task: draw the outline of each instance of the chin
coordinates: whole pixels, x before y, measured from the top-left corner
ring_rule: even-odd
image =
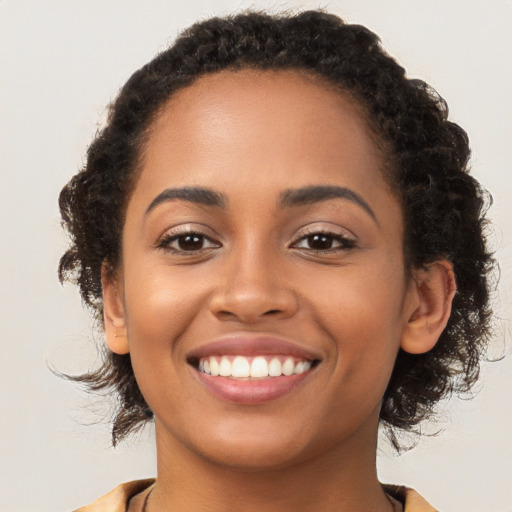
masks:
[[[220,422],[216,424],[217,429],[206,432],[201,438],[191,439],[189,447],[211,463],[240,472],[255,472],[281,470],[288,467],[296,466],[322,452],[330,449],[335,442],[327,435],[314,435],[309,424],[299,423],[294,426],[288,421],[271,422],[260,417],[258,421],[245,421],[244,426],[238,426],[230,422],[224,425]]]
[[[203,457],[211,463],[239,472],[264,472],[281,470],[287,467],[294,466],[308,458],[305,452],[299,449],[295,443],[286,446],[261,443],[234,443],[230,442],[225,445],[218,445],[215,450],[208,450],[203,453]]]

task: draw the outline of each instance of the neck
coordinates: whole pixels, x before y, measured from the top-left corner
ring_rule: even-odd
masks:
[[[193,510],[197,512],[216,510],[235,510],[239,512],[254,512],[264,510],[278,510],[282,512],[311,512],[321,510],[325,512],[360,512],[370,510],[382,512],[391,512],[393,508],[377,478],[375,458],[377,438],[376,429],[370,444],[367,436],[360,432],[345,441],[342,446],[331,447],[319,456],[289,464],[283,467],[251,470],[229,467],[215,463],[193,452],[171,436],[161,434],[164,427],[157,422],[158,475],[156,484],[148,503],[147,512],[162,512],[170,510]]]

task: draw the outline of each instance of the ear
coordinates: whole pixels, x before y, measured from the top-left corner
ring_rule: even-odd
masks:
[[[129,353],[129,347],[127,337],[126,325],[123,300],[122,299],[122,292],[118,277],[115,274],[110,265],[105,262],[102,267],[102,285],[103,307],[103,314],[104,326],[107,344],[110,350],[117,354],[125,354]]]
[[[428,352],[435,346],[450,317],[452,303],[456,290],[456,283],[452,265],[447,260],[442,260],[429,265],[425,268],[415,270],[411,285],[409,301],[409,310],[406,314],[408,318],[402,335],[401,348],[408,353],[417,354]]]

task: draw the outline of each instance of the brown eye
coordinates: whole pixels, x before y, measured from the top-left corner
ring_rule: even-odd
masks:
[[[190,233],[174,234],[169,234],[163,237],[161,241],[158,243],[157,247],[166,251],[176,254],[189,255],[221,247],[221,244],[205,235],[198,232],[188,232]]]
[[[356,245],[356,241],[338,233],[318,232],[302,237],[293,244],[292,247],[308,251],[315,252],[315,251],[320,252],[324,251],[331,252],[335,252],[347,250],[354,248]]]
[[[199,250],[203,248],[204,242],[204,237],[200,235],[194,234],[190,234],[188,235],[184,235],[177,238],[178,246],[180,250],[186,251],[190,251]]]
[[[317,250],[324,250],[332,248],[333,243],[334,239],[333,236],[326,234],[316,234],[307,237],[307,241],[309,248]]]

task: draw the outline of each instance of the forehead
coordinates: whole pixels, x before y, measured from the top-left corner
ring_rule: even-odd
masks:
[[[299,71],[286,70],[276,71],[246,69],[238,71],[225,71],[200,77],[191,85],[176,92],[163,107],[153,123],[150,131],[152,144],[158,143],[162,135],[168,141],[172,139],[182,141],[203,138],[204,143],[211,141],[217,143],[228,142],[222,139],[229,128],[239,129],[239,136],[268,144],[272,135],[280,135],[276,143],[286,136],[298,142],[302,139],[324,139],[329,132],[325,145],[335,141],[345,146],[369,146],[370,139],[375,142],[360,105],[347,93],[339,90],[322,78]],[[365,147],[366,154],[370,148],[374,157],[376,147]],[[265,132],[270,136],[264,141],[262,137]],[[232,141],[232,131],[229,135]]]
[[[269,193],[269,183],[280,189],[321,183],[348,186],[361,190],[367,188],[370,195],[377,185],[390,194],[382,172],[384,159],[358,103],[320,78],[295,71],[266,71],[246,69],[241,71],[226,71],[201,77],[191,85],[175,93],[163,107],[151,126],[143,154],[142,170],[138,185],[157,194],[159,187],[201,185],[216,188],[225,186],[237,193],[236,187],[250,181],[252,193]]]

